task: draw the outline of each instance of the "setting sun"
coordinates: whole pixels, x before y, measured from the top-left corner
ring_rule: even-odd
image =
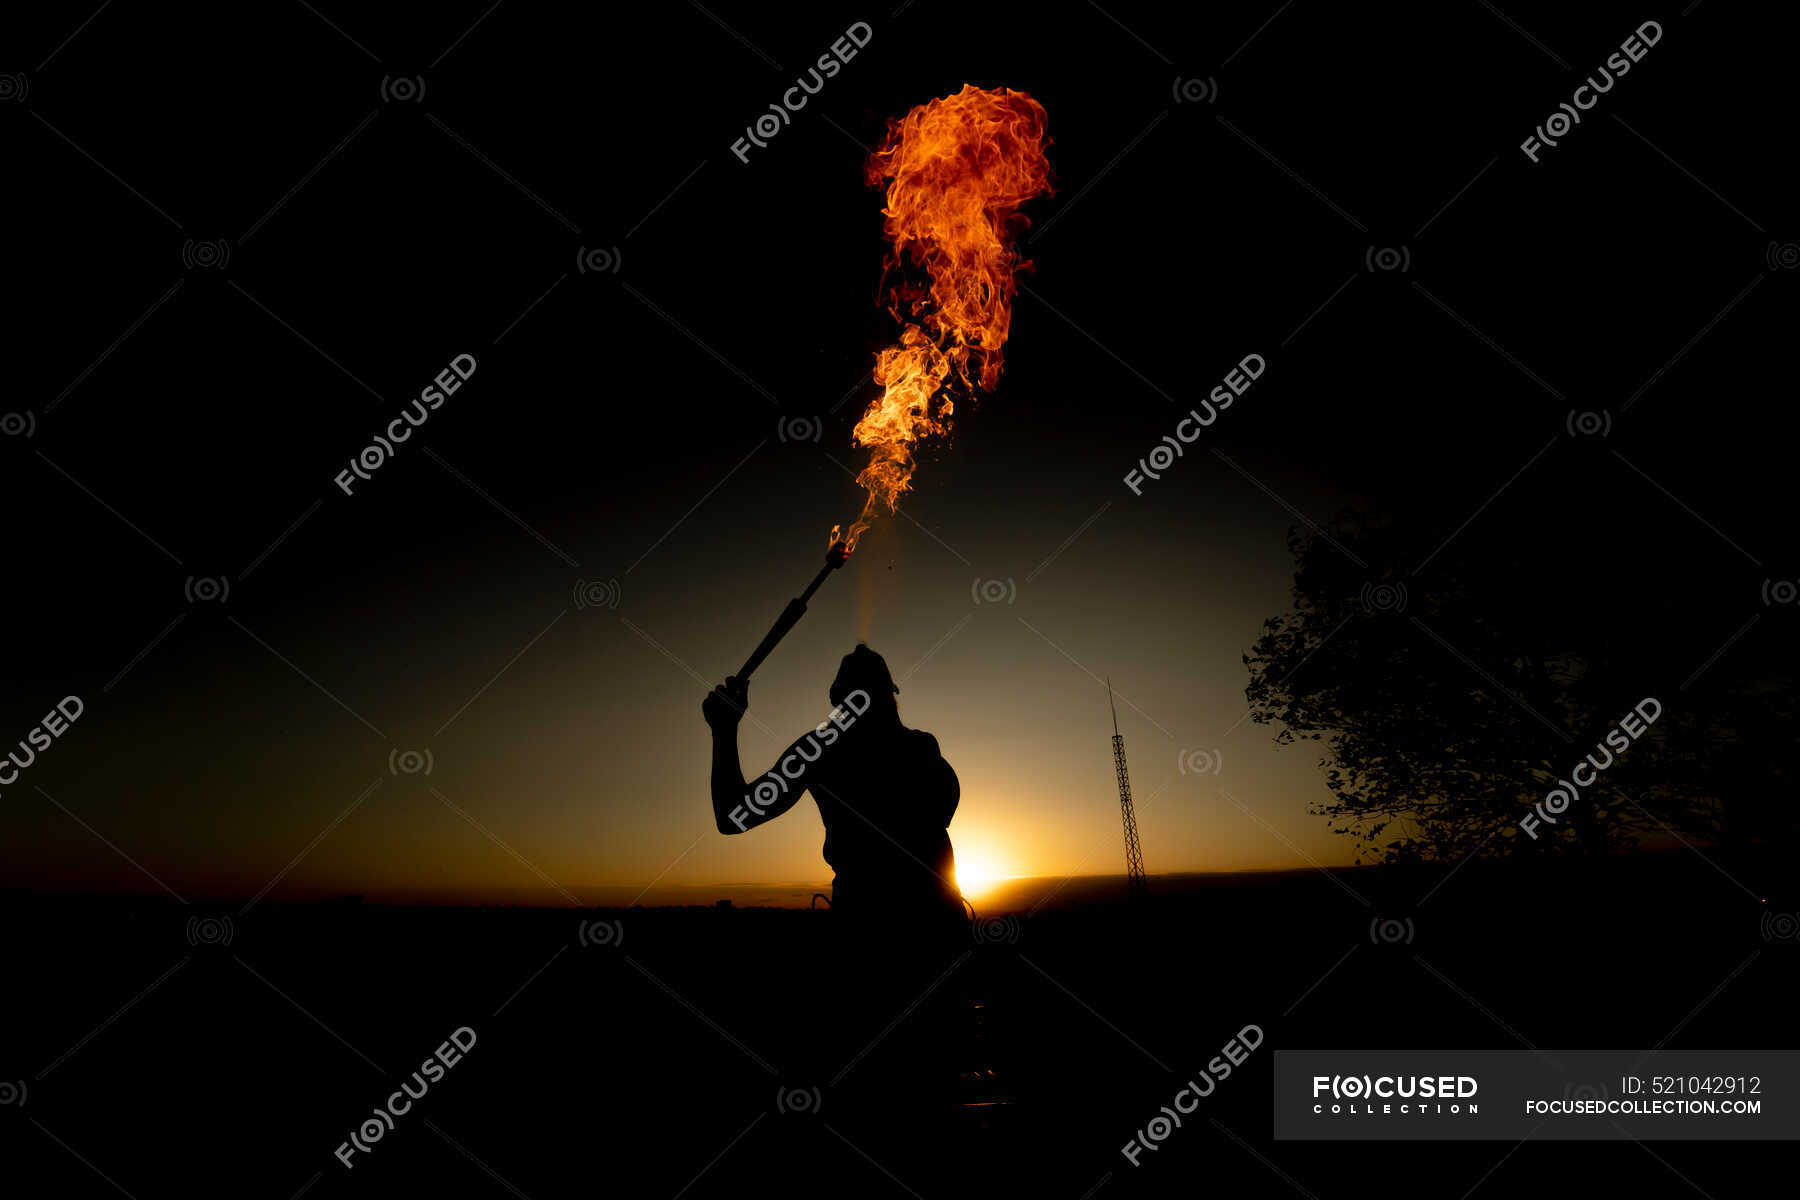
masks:
[[[965,897],[974,898],[987,892],[997,883],[1013,877],[997,859],[981,850],[959,851],[956,856],[955,876],[959,889]]]

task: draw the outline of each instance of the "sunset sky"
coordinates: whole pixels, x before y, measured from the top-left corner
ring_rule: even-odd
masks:
[[[827,882],[820,821],[809,800],[772,825],[729,839],[714,832],[707,796],[708,734],[697,709],[705,687],[733,669],[821,562],[826,530],[861,494],[820,447],[768,441],[685,521],[676,522],[744,456],[720,455],[680,476],[649,481],[633,525],[590,529],[577,513],[542,528],[561,547],[599,546],[620,567],[571,573],[510,524],[486,530],[471,555],[493,563],[481,578],[409,563],[419,577],[350,641],[328,623],[244,616],[242,629],[201,609],[87,712],[28,779],[95,828],[92,833],[22,781],[7,792],[17,845],[38,848],[8,870],[15,881],[160,891],[96,832],[180,894],[256,894],[329,827],[271,894],[406,893],[564,902],[520,857],[585,902],[632,899],[645,887]],[[836,659],[864,636],[902,680],[902,719],[935,734],[963,785],[951,836],[960,857],[1003,875],[1114,874],[1124,862],[1103,675],[1113,676],[1150,872],[1293,866],[1348,857],[1305,806],[1325,794],[1311,748],[1278,749],[1244,714],[1242,652],[1287,597],[1286,512],[1214,457],[1194,458],[1136,498],[1117,479],[1125,467],[1031,435],[1024,413],[1003,394],[964,418],[968,435],[922,469],[917,521],[882,520],[754,679],[741,741],[746,772],[760,772],[788,740],[825,717]],[[620,579],[619,609],[574,607],[574,575]],[[431,774],[393,774],[389,755],[429,749]],[[1188,750],[1217,755],[1218,776],[1182,775],[1177,764]],[[1246,819],[1219,790],[1226,789],[1281,835]],[[1013,601],[975,603],[978,579]],[[127,703],[140,714],[130,725],[111,718]],[[107,783],[128,762],[123,797]]]
[[[1188,12],[1162,61],[1102,18],[1083,34],[978,8],[945,40],[930,20],[890,20],[802,118],[746,162],[728,149],[781,75],[691,10],[647,8],[549,47],[496,19],[479,53],[533,69],[529,86],[481,88],[482,59],[419,104],[377,101],[375,78],[281,108],[277,138],[257,105],[218,105],[218,82],[170,87],[154,63],[60,64],[53,120],[93,161],[39,129],[19,168],[54,180],[22,218],[59,254],[19,318],[18,433],[0,440],[12,613],[0,745],[11,746],[67,694],[84,698],[82,719],[8,787],[0,863],[11,886],[249,897],[336,894],[629,901],[646,888],[825,883],[819,820],[810,802],[753,834],[725,839],[712,828],[702,695],[741,662],[822,561],[827,531],[861,509],[850,429],[874,390],[867,372],[897,328],[881,304],[882,204],[862,168],[888,117],[969,83],[1027,89],[1047,110],[1054,192],[1027,205],[1029,257],[997,391],[958,412],[952,442],[925,456],[903,518],[882,520],[755,677],[742,743],[749,773],[825,715],[836,660],[864,636],[903,678],[902,720],[935,734],[963,783],[953,845],[998,875],[1120,874],[1124,861],[1103,677],[1114,679],[1150,873],[1344,864],[1353,848],[1307,809],[1328,797],[1315,743],[1283,748],[1245,717],[1243,653],[1290,600],[1289,532],[1353,508],[1400,515],[1477,553],[1499,521],[1557,520],[1571,481],[1608,492],[1604,512],[1737,535],[1771,506],[1732,502],[1747,481],[1775,488],[1779,438],[1745,446],[1729,421],[1640,426],[1630,442],[1573,441],[1571,412],[1680,403],[1700,369],[1707,397],[1767,393],[1739,342],[1769,319],[1766,240],[1701,189],[1666,189],[1669,164],[1624,134],[1540,169],[1514,151],[1524,116],[1417,103],[1419,95],[1561,87],[1548,60],[1447,56],[1372,75],[1354,54],[1314,62],[1307,97],[1354,92],[1414,123],[1407,138],[1371,137],[1365,114],[1305,99],[1267,62],[1234,78],[1217,108],[1170,89],[1250,35],[1226,14]],[[457,354],[480,366],[420,436],[347,497],[331,480]],[[1164,475],[1133,496],[1122,479],[1238,361],[1255,352],[1267,371]],[[674,87],[592,67],[590,42],[677,46],[692,86]],[[1372,45],[1417,31],[1411,16],[1334,10],[1311,18],[1306,45]],[[228,264],[182,267],[184,238],[229,242]],[[781,56],[802,63],[836,36],[826,27],[784,40]],[[581,586],[617,581],[618,607],[577,607]],[[102,98],[119,87],[157,96],[156,105],[121,113]],[[211,171],[219,144],[248,147],[222,188]],[[1571,202],[1655,190],[1666,206]],[[1188,752],[1217,756],[1217,776],[1179,773]],[[430,751],[430,775],[392,772],[403,753]],[[1691,169],[1731,192],[1727,166],[1697,156]],[[1110,38],[1070,70],[1069,37]],[[194,579],[228,580],[224,602],[193,598]],[[794,419],[819,421],[819,441],[781,439]],[[1677,223],[1699,238],[1650,255]],[[976,604],[984,580],[1012,601]],[[1501,299],[1530,279],[1530,305]]]

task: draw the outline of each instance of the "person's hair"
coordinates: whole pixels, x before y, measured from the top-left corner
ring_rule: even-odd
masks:
[[[891,714],[897,718],[897,703],[894,698],[899,690],[884,659],[860,641],[853,651],[843,658],[829,692],[830,703],[840,707],[851,693],[861,689],[871,698],[870,712]]]

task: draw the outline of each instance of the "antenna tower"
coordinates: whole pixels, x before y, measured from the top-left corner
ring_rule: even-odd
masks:
[[[1123,823],[1128,873],[1128,897],[1134,901],[1144,898],[1147,893],[1146,877],[1130,787],[1123,740],[1118,730],[1116,710],[1108,677],[1109,706],[1112,712],[1114,731],[1112,742]]]

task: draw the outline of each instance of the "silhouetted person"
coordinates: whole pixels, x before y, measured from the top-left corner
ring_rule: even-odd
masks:
[[[718,831],[733,836],[781,815],[810,790],[825,826],[824,857],[834,870],[832,909],[860,924],[879,923],[920,943],[955,934],[963,920],[962,900],[954,884],[954,857],[947,829],[961,796],[958,781],[931,734],[901,725],[895,697],[899,692],[882,657],[860,643],[842,662],[829,692],[833,715],[793,743],[762,776],[746,781],[739,760],[735,730],[747,706],[747,684],[733,676],[706,698],[701,710],[713,733],[711,794]]]
[[[813,926],[824,942],[813,959],[821,973],[807,984],[791,978],[767,982],[800,986],[810,1005],[808,1035],[794,1052],[816,1078],[831,1080],[842,1098],[914,1114],[940,1111],[956,1081],[956,1041],[949,1015],[958,1003],[956,986],[938,987],[968,938],[947,827],[960,799],[960,787],[935,738],[900,723],[894,682],[882,657],[860,644],[843,659],[830,689],[831,717],[792,743],[767,772],[746,782],[740,764],[735,730],[747,706],[747,686],[734,677],[708,695],[701,710],[713,732],[711,794],[718,830],[732,836],[776,818],[811,791],[825,827],[824,856],[835,872],[830,915]]]

